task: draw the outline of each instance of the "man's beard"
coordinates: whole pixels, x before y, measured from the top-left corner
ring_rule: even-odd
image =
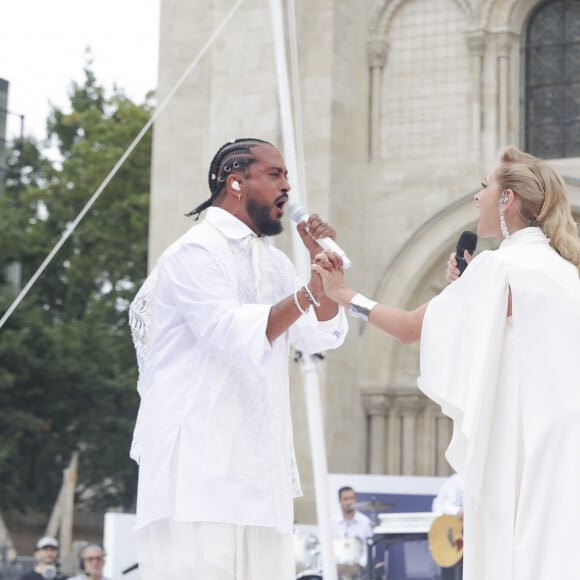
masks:
[[[283,230],[283,226],[280,220],[273,219],[271,216],[272,206],[259,205],[252,200],[248,200],[247,205],[247,212],[257,229],[259,234],[265,236],[272,236],[280,234]]]

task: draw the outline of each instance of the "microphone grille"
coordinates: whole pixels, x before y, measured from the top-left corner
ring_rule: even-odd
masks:
[[[477,246],[477,236],[474,232],[470,231],[464,231],[461,235],[458,241],[457,246],[457,255],[463,256],[464,250],[467,250],[472,256]]]
[[[296,203],[290,203],[288,206],[288,215],[294,222],[299,223],[304,217],[308,215],[306,209]]]

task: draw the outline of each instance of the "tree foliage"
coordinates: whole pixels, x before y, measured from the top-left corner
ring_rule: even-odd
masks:
[[[77,491],[79,503],[94,510],[112,506],[131,507],[134,503],[136,468],[127,456],[137,407],[135,358],[128,325],[128,305],[145,276],[146,268],[151,139],[148,133],[128,159],[0,332],[0,499],[3,509],[37,509],[49,512],[57,496],[64,470],[75,448],[80,451]],[[9,289],[6,271],[9,264],[20,264],[24,284],[29,279],[150,117],[150,101],[138,106],[117,89],[108,97],[87,64],[84,83],[71,85],[69,111],[53,108],[47,123],[51,145],[58,150],[58,161],[51,160],[49,150],[31,138],[10,151],[6,193],[0,197],[0,275],[5,289],[0,296],[0,312],[4,312],[15,296]]]

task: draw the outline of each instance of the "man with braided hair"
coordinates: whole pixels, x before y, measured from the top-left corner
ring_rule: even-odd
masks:
[[[288,362],[290,344],[307,354],[341,346],[347,330],[344,312],[324,296],[318,273],[301,288],[290,260],[270,243],[270,237],[279,233],[290,189],[283,157],[273,145],[257,139],[239,139],[220,147],[208,170],[211,197],[188,215],[198,215],[207,209],[204,221],[190,229],[163,254],[131,306],[131,322],[140,370],[139,387],[141,402],[131,453],[139,465],[136,538],[141,579],[146,580],[200,578],[207,580],[293,580],[295,576],[293,549],[293,498],[301,493],[294,455],[290,412]],[[315,239],[335,236],[335,231],[316,215],[296,228],[312,257],[321,250]]]

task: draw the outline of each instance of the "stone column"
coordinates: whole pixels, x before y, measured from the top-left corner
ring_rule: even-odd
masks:
[[[417,446],[417,419],[425,403],[425,398],[418,395],[400,395],[397,399],[396,405],[401,416],[401,422],[402,442],[401,451],[402,455],[401,472],[402,475],[416,475]]]
[[[369,440],[368,444],[369,458],[369,474],[384,474],[386,469],[387,417],[389,403],[389,398],[387,394],[383,392],[362,392],[362,399],[363,407],[369,418]]]
[[[475,160],[481,158],[481,138],[482,116],[482,88],[483,58],[485,47],[485,32],[482,30],[471,30],[466,33],[466,39],[471,54],[472,80],[472,154]]]
[[[380,159],[380,139],[382,84],[382,77],[383,69],[386,63],[388,48],[388,44],[381,40],[375,40],[367,42],[367,56],[370,69],[370,99],[369,122],[369,154],[371,160]]]
[[[502,31],[497,34],[498,84],[497,95],[498,93],[498,142],[499,148],[505,147],[509,143],[510,119],[510,96],[509,91],[511,50],[517,35],[509,31]]]
[[[428,476],[432,476],[436,474],[436,456],[437,458],[436,443],[436,418],[438,411],[436,405],[429,401],[425,401],[425,406],[419,418],[418,431],[418,446],[416,466],[416,475]]]
[[[388,438],[387,461],[387,474],[392,475],[399,475],[402,473],[401,436],[401,417],[397,408],[393,407],[389,410],[388,421]]]

